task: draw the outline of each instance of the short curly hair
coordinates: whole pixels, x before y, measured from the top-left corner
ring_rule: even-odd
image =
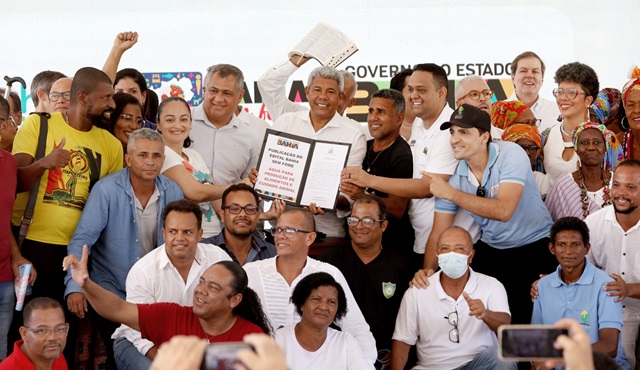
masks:
[[[559,67],[555,74],[554,79],[557,84],[564,82],[570,82],[580,84],[586,92],[586,96],[591,96],[593,100],[595,100],[599,91],[599,81],[596,72],[589,66],[585,64],[577,62],[572,62]]]
[[[292,293],[290,301],[295,305],[297,313],[302,317],[302,308],[314,289],[316,289],[322,286],[330,286],[335,288],[338,293],[338,307],[333,322],[340,320],[347,312],[347,302],[344,290],[340,284],[329,274],[325,272],[316,272],[308,275],[298,282]]]
[[[590,243],[590,236],[589,229],[586,223],[582,220],[576,217],[569,216],[567,217],[562,217],[555,221],[550,230],[550,240],[552,244],[555,244],[557,235],[562,231],[578,231],[581,235],[583,244],[586,246]]]

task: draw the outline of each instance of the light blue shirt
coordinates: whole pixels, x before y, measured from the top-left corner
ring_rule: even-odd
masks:
[[[558,266],[556,272],[546,276],[539,280],[538,285],[539,297],[535,300],[532,318],[532,324],[545,324],[550,325],[563,318],[575,319],[587,333],[593,343],[599,341],[599,329],[612,328],[621,331],[623,324],[622,302],[615,302],[615,296],[608,296],[604,289],[606,283],[614,280],[603,271],[598,269],[585,258],[585,268],[579,280],[568,285],[561,278],[561,266]],[[618,354],[615,360],[624,368],[630,368],[618,337]]]
[[[134,264],[140,257],[141,250],[138,233],[136,203],[129,175],[129,167],[99,180],[91,191],[83,212],[67,249],[67,254],[73,254],[80,260],[83,245],[87,243],[91,256],[90,273],[91,279],[104,288],[118,295],[123,299],[126,297],[126,278],[129,271]],[[183,194],[179,186],[171,180],[161,175],[154,182],[159,193],[158,214],[157,243],[156,247],[164,243],[162,232],[162,212],[167,204],[176,200],[183,199]],[[73,281],[69,270],[65,278],[66,289],[65,296],[73,292],[82,292],[81,288]]]
[[[481,229],[481,239],[487,244],[497,249],[505,249],[523,246],[549,236],[549,230],[553,223],[548,211],[543,202],[530,167],[530,162],[525,152],[515,143],[501,141],[489,144],[489,153],[488,162],[483,175],[482,184],[486,191],[485,198],[497,198],[500,183],[515,183],[523,185],[524,189],[516,209],[510,220],[506,222],[490,219],[470,213],[472,217]],[[475,195],[478,187],[469,181],[470,171],[466,160],[461,160],[455,172],[449,179],[449,184],[458,190]],[[435,211],[440,213],[455,214],[459,207],[452,201],[436,198]]]

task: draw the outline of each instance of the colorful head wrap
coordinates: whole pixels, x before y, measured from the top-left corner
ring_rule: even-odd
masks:
[[[599,119],[602,124],[606,124],[606,122],[611,114],[617,111],[619,107],[621,99],[621,92],[614,88],[603,88],[598,94],[595,101],[591,105],[591,107]]]
[[[515,124],[508,127],[504,132],[502,136],[502,141],[516,142],[521,139],[526,139],[530,140],[535,143],[538,147],[542,147],[542,141],[541,136],[537,127],[532,125],[526,124]]]
[[[583,122],[576,127],[572,134],[572,141],[575,149],[577,150],[578,146],[578,139],[580,134],[587,129],[597,129],[602,133],[605,145],[605,170],[609,171],[613,170],[622,159],[622,153],[620,144],[613,132],[607,129],[605,125],[592,122]]]
[[[511,101],[499,101],[492,104],[491,111],[491,123],[493,126],[504,130],[508,127],[527,109],[529,109],[522,101],[516,100]]]
[[[635,90],[640,90],[640,68],[636,66],[632,66],[628,74],[629,81],[625,84],[622,91],[623,101],[623,105],[626,106],[626,103],[629,93]]]

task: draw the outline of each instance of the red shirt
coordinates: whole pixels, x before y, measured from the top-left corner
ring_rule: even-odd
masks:
[[[14,348],[13,353],[0,363],[0,370],[37,370],[33,364],[22,351],[20,348],[23,343],[23,340],[20,340],[14,343]],[[52,370],[69,370],[65,359],[63,355],[60,355],[57,359],[53,361]]]
[[[242,341],[244,336],[251,333],[264,333],[260,327],[239,316],[233,326],[226,332],[213,337],[207,335],[204,331],[197,316],[193,312],[192,307],[187,307],[172,303],[154,303],[152,304],[138,304],[138,310],[140,330],[142,337],[151,341],[158,347],[163,343],[169,341],[174,335],[192,335],[209,340],[210,343],[219,342],[225,342]]]
[[[17,182],[17,160],[8,152],[0,149],[0,172],[1,176],[0,185],[0,283],[7,282],[13,280],[13,275],[11,267],[11,246],[10,242],[11,228],[10,220],[15,200],[15,194]]]

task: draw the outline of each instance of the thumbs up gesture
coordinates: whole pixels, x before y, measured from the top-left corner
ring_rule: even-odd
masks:
[[[63,167],[67,165],[69,161],[70,157],[70,152],[64,149],[64,145],[66,144],[66,139],[63,137],[60,142],[56,146],[54,142],[54,149],[49,154],[42,158],[42,164],[44,168],[49,170]]]

